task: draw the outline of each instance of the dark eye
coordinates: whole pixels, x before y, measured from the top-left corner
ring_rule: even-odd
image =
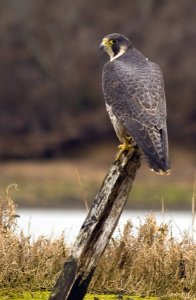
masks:
[[[118,42],[117,39],[113,39],[109,42],[111,42],[111,44],[116,44]]]

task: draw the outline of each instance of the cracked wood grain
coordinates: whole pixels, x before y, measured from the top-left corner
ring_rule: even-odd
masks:
[[[82,300],[84,297],[98,262],[106,247],[115,229],[126,202],[134,181],[136,173],[140,166],[141,158],[141,152],[136,146],[132,153],[125,156],[119,161],[114,162],[111,166],[108,173],[105,178],[99,191],[95,198],[91,208],[81,228],[78,236],[72,249],[70,256],[64,264],[63,268],[50,296],[49,300]]]

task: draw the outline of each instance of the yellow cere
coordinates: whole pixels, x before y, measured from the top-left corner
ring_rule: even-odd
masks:
[[[102,44],[105,46],[108,46],[112,43],[110,41],[112,40],[107,40],[109,39],[105,38],[102,40]]]

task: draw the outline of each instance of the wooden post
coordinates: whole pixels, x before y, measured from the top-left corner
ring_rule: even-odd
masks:
[[[136,173],[140,166],[141,156],[140,150],[136,147],[131,156],[131,154],[124,156],[121,161],[117,161],[113,163],[101,186],[100,190],[96,196],[91,208],[81,228],[78,236],[74,245],[70,256],[63,266],[63,269],[56,283],[50,296],[49,300],[82,300],[85,295],[93,274],[97,265],[99,259],[103,253],[108,243],[117,224],[125,204],[135,178]]]

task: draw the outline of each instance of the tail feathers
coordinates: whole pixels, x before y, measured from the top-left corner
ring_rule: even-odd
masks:
[[[167,130],[154,131],[150,130],[148,131],[151,141],[151,147],[149,148],[143,148],[143,150],[149,164],[149,167],[158,174],[163,175],[169,175],[171,172],[171,167],[169,159],[168,148]]]
[[[129,124],[129,128],[126,127],[130,135],[131,135],[142,150],[148,162],[150,169],[157,173],[157,174],[164,175],[169,175],[171,172],[171,168],[169,158],[168,149],[168,145],[167,132],[164,128],[164,130],[153,130],[145,127],[140,124],[136,121],[131,125],[135,125],[130,127],[130,121]]]
[[[145,154],[145,156],[148,162],[150,169],[156,173],[160,175],[169,175],[171,174],[171,170],[170,163],[168,160],[166,161],[163,160],[159,158],[160,159],[155,160],[155,156],[154,155],[153,160],[149,155]]]

